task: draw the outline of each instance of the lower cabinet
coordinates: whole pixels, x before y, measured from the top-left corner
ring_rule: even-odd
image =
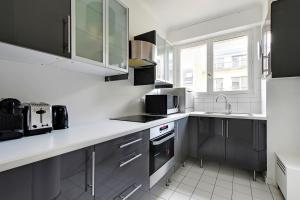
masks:
[[[60,157],[55,157],[24,166],[13,169],[6,171],[0,173],[0,199],[7,200],[52,200],[56,199],[59,195],[60,191]]]
[[[175,144],[175,155],[174,153],[175,161],[175,167],[177,168],[186,160],[189,155],[189,143],[188,124],[189,120],[188,118],[184,118],[175,122],[175,129],[176,133]]]
[[[260,171],[266,170],[266,121],[242,119],[232,119],[210,118],[199,118],[198,143],[198,154],[201,159],[207,160],[211,160],[233,164],[234,166],[246,169]]]
[[[149,190],[149,131],[143,131],[113,140],[80,150],[63,155],[61,159],[62,164],[61,173],[61,194],[58,200],[88,200],[92,199],[101,200],[116,200],[120,199],[139,200],[146,200],[150,199]]]
[[[224,130],[225,126],[224,121],[223,119],[215,118],[199,118],[199,141],[198,145],[200,157],[203,159],[207,159],[215,161],[224,161],[225,159],[225,141]]]
[[[121,200],[125,199],[130,200],[150,200],[149,157],[149,143],[150,135],[149,130],[145,130],[93,146],[78,150],[48,159],[6,171],[0,173],[0,199],[7,200]]]

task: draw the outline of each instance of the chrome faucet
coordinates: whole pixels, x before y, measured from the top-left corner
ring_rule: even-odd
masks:
[[[229,103],[228,98],[226,95],[222,94],[218,95],[216,98],[216,102],[218,102],[219,98],[223,97],[225,100],[225,109],[226,109],[228,114],[231,114],[232,112],[232,105],[233,104]]]

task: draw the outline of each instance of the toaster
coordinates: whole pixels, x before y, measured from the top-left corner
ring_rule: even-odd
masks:
[[[27,136],[42,134],[47,133],[52,131],[52,118],[51,105],[50,105],[46,103],[26,103],[25,102],[23,111],[24,121],[24,135]]]

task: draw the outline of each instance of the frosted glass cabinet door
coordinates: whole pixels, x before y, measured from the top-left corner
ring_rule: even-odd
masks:
[[[75,0],[76,4],[76,22],[75,26],[76,36],[76,56],[77,56],[98,62],[104,63],[104,4],[104,0]]]
[[[166,57],[167,55],[166,64],[166,81],[169,81],[167,82],[173,83],[173,73],[174,57],[174,50],[173,46],[169,45],[171,44],[166,43]]]
[[[156,37],[157,54],[156,59],[157,57],[156,75],[156,79],[161,80],[166,80],[166,62],[167,58],[166,53],[166,41],[158,35]]]
[[[128,65],[128,13],[128,9],[122,3],[117,0],[108,0],[108,53],[108,61],[109,67],[116,68],[123,71],[127,71]]]

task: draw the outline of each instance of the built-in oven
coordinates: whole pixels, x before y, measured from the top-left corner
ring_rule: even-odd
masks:
[[[175,132],[175,126],[174,121],[170,123],[166,124],[155,127],[150,129],[150,163],[149,161],[150,167],[150,187],[154,186],[174,165],[174,154]]]

